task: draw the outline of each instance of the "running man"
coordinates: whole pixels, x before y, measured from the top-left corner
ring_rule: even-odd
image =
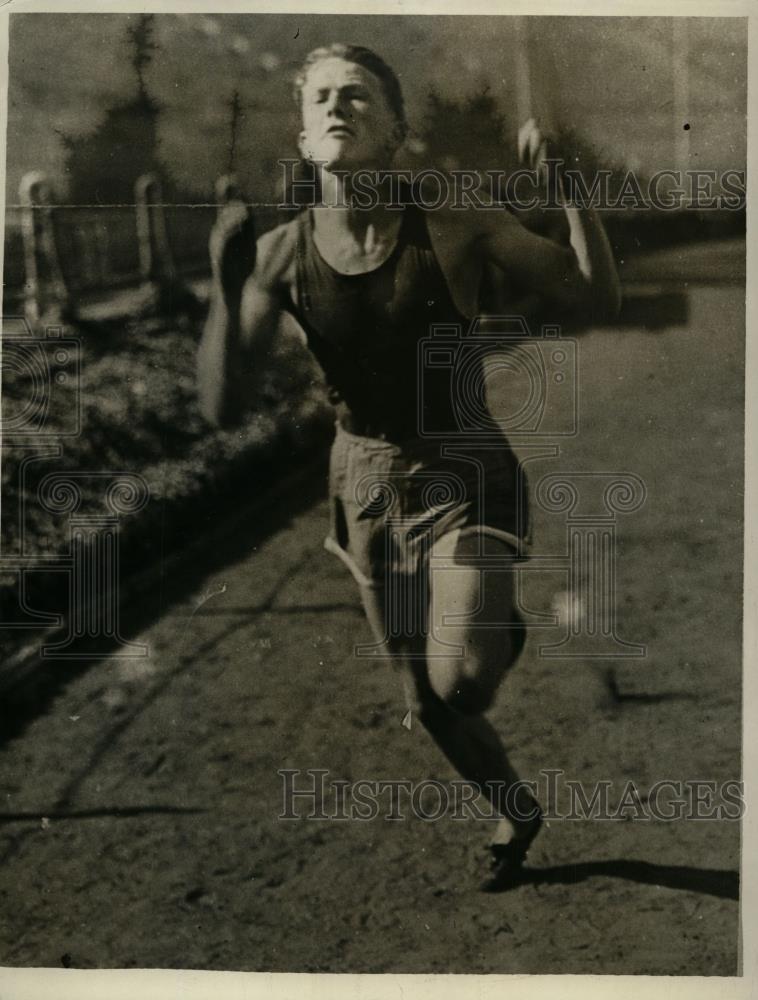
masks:
[[[283,311],[295,317],[323,370],[337,406],[337,430],[330,461],[331,531],[325,545],[353,571],[375,639],[401,659],[408,707],[463,778],[481,787],[500,819],[491,847],[492,874],[484,887],[493,891],[513,885],[542,820],[538,805],[514,772],[499,737],[485,715],[504,676],[524,645],[524,629],[514,605],[515,563],[524,544],[526,499],[517,461],[504,437],[499,448],[445,450],[419,433],[417,346],[435,323],[460,324],[464,331],[478,314],[478,292],[485,270],[495,264],[562,318],[612,318],[619,306],[619,285],[609,243],[592,209],[564,207],[571,242],[567,247],[529,232],[510,212],[439,209],[428,213],[411,201],[401,209],[377,205],[368,210],[351,206],[351,177],[358,171],[390,170],[408,130],[398,77],[378,55],[363,47],[338,43],[311,52],[295,82],[302,118],[299,147],[303,159],[316,165],[321,201],[256,240],[251,216],[245,205],[233,204],[221,213],[210,240],[213,281],[211,306],[198,357],[198,386],[203,413],[217,425],[240,420],[253,396],[255,372],[262,369]],[[456,402],[440,381],[425,391],[423,420],[437,427],[455,427]],[[532,164],[545,155],[545,141],[534,121],[522,130],[521,141]],[[506,569],[488,574],[485,588],[477,557],[495,555]],[[412,594],[399,620],[397,593]],[[429,571],[430,560],[455,571]],[[475,618],[502,626],[476,628]]]

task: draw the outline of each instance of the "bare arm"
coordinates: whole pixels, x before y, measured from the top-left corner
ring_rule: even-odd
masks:
[[[570,246],[566,247],[529,231],[511,214],[493,215],[482,212],[482,224],[479,236],[479,247],[484,257],[516,276],[524,285],[567,312],[584,320],[602,321],[614,319],[620,307],[620,287],[610,245],[598,216],[591,208],[582,208],[564,203],[563,208],[569,227]],[[532,132],[525,138],[535,154],[538,149],[544,150],[544,140],[532,122]]]
[[[251,217],[243,205],[233,205],[221,215],[211,237],[212,284],[210,309],[198,351],[197,380],[200,409],[207,420],[218,426],[238,423],[253,402],[256,376],[262,371],[276,331],[282,303],[282,227],[261,237],[256,244]]]

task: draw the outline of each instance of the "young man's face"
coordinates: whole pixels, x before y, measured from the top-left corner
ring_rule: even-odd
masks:
[[[379,168],[388,166],[402,139],[401,128],[386,99],[379,79],[360,65],[335,57],[321,60],[309,70],[302,91],[303,130],[300,134],[299,147],[305,159],[324,163],[327,169]]]

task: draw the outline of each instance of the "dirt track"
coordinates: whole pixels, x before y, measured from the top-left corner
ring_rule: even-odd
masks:
[[[417,725],[405,730],[400,689],[387,662],[353,659],[352,643],[369,638],[350,576],[321,546],[327,513],[323,501],[298,515],[251,552],[251,540],[240,537],[238,561],[209,576],[198,564],[192,600],[156,607],[156,620],[140,637],[151,649],[148,660],[102,662],[71,682],[49,710],[1,750],[0,896],[6,919],[0,930],[0,964],[33,966],[202,968],[293,971],[734,974],[737,968],[739,828],[735,822],[552,822],[529,856],[536,878],[506,895],[486,896],[476,891],[487,832],[476,822],[281,822],[282,768],[324,768],[341,780],[452,777]],[[538,655],[536,634],[505,684],[493,715],[525,777],[537,778],[540,768],[558,768],[583,783],[610,778],[618,791],[629,778],[643,791],[659,779],[723,781],[740,777],[740,645],[743,297],[739,288],[693,288],[690,323],[651,333],[638,329],[591,333],[580,342],[582,431],[544,471],[627,470],[641,476],[649,493],[644,508],[619,520],[619,634],[648,646],[648,658],[615,666],[615,698],[606,662],[549,660]],[[537,551],[560,552],[565,530],[562,518],[536,512]],[[529,607],[546,611],[566,582],[548,572],[529,583]]]

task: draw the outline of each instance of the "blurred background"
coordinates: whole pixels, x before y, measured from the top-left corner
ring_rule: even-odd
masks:
[[[642,183],[659,169],[744,170],[746,161],[746,21],[737,18],[405,17],[398,16],[18,14],[11,16],[5,280],[7,300],[13,300],[23,281],[17,208],[19,184],[23,173],[38,169],[48,174],[57,202],[82,207],[56,213],[65,274],[75,291],[127,280],[138,269],[132,205],[135,177],[152,169],[161,173],[165,201],[197,206],[212,204],[215,177],[234,170],[249,201],[274,204],[281,197],[279,158],[296,156],[295,138],[300,125],[290,83],[304,56],[315,46],[339,39],[374,47],[396,69],[404,90],[412,132],[403,157],[408,166],[513,170],[516,131],[527,115],[535,112],[582,149],[584,166],[635,171]],[[213,210],[198,208],[172,209],[166,222],[178,265],[202,269]],[[742,224],[733,213],[670,217],[659,227],[649,212],[637,213],[636,226],[659,241]]]

